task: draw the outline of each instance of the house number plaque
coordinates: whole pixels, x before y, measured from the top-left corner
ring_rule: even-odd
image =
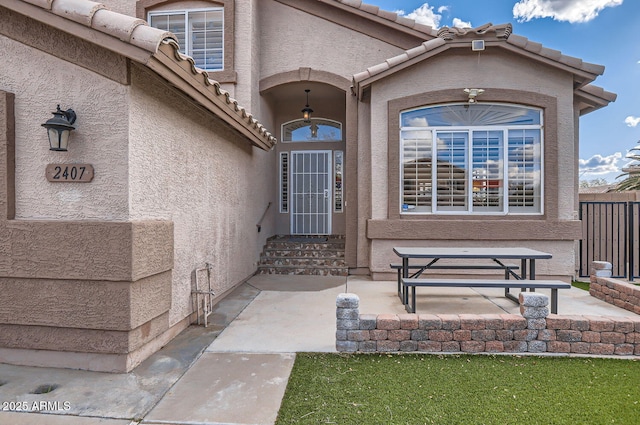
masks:
[[[46,168],[46,177],[49,182],[69,182],[86,183],[92,181],[94,174],[94,167],[90,164],[49,164]]]

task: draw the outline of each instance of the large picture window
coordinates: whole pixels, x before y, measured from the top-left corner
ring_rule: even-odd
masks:
[[[401,128],[400,132],[401,176],[400,206],[402,214],[519,214],[539,214],[543,213],[542,110],[517,105],[495,104],[449,104],[403,111],[400,115]]]
[[[197,67],[207,71],[220,71],[224,69],[224,8],[197,9],[184,11],[165,11],[149,12],[148,19],[151,26],[171,32],[177,37],[181,53],[193,58]]]

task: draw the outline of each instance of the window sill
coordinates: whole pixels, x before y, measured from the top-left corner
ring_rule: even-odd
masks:
[[[466,216],[460,220],[452,218],[436,220],[424,217],[420,220],[387,219],[377,220],[371,219],[367,221],[367,238],[372,239],[419,240],[579,240],[582,234],[581,222],[577,220],[569,220],[563,221],[546,219],[542,216],[534,217],[502,218],[498,220],[489,220]]]

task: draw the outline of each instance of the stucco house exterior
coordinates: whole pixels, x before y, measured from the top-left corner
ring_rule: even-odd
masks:
[[[370,274],[375,279],[391,278],[392,246],[432,245],[443,246],[525,246],[553,253],[553,260],[538,265],[538,275],[570,278],[574,272],[574,242],[580,235],[577,207],[579,117],[615,101],[615,95],[591,84],[605,69],[512,34],[511,24],[485,25],[474,29],[432,28],[355,0],[107,0],[100,4],[85,0],[0,0],[0,230],[0,362],[121,372],[130,370],[197,319],[193,290],[199,272],[208,274],[217,300],[255,273],[264,242],[273,235],[343,235],[350,274]],[[43,124],[58,104],[77,113],[68,152],[50,151]],[[47,170],[90,167],[93,179],[54,178]]]

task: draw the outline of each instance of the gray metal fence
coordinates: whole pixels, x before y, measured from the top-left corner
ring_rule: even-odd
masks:
[[[579,214],[582,225],[582,238],[579,244],[579,276],[584,277],[589,276],[589,264],[593,261],[606,261],[613,264],[613,277],[622,278],[633,280],[640,277],[640,202],[632,201],[581,201]]]

